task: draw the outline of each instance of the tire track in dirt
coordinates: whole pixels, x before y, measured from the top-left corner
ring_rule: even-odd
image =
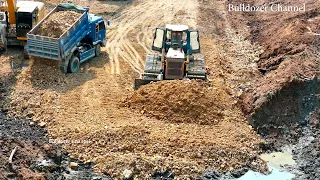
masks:
[[[196,26],[197,0],[177,1],[164,0],[166,1],[145,1],[135,6],[130,7],[118,18],[112,19],[112,27],[108,33],[109,41],[106,50],[110,55],[110,62],[111,74],[120,74],[121,70],[122,62],[127,63],[135,72],[139,73],[143,70],[145,54],[147,53],[151,53],[150,47],[152,42],[153,32],[157,26],[163,26],[168,23],[184,23],[194,27]],[[182,11],[184,12],[180,18],[177,14]]]

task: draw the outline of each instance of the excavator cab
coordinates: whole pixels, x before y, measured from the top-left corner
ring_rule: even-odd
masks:
[[[45,12],[44,3],[40,2],[32,1],[0,0],[0,33],[1,38],[0,42],[0,46],[2,49],[6,49],[7,45],[12,45],[25,46],[26,40],[27,40],[26,35],[34,26],[44,18]],[[26,48],[25,51],[26,54]]]
[[[17,39],[20,40],[26,40],[26,35],[38,22],[38,6],[23,6],[18,9],[16,15],[16,31]]]
[[[206,79],[206,74],[204,62],[204,57],[195,58],[192,54],[200,53],[200,49],[199,32],[196,30],[189,30],[188,26],[184,25],[166,25],[165,29],[161,28],[156,28],[156,29],[152,46],[152,50],[160,52],[162,54],[148,54],[146,58],[146,62],[144,71],[141,75],[139,79],[135,79],[135,89],[139,88],[142,85],[148,84],[152,81],[168,80],[188,78],[202,79]]]

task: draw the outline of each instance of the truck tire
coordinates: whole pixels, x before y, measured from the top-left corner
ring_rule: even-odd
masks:
[[[68,72],[70,73],[74,73],[78,72],[80,66],[80,62],[78,57],[76,56],[74,56],[70,59],[68,67]]]
[[[60,69],[63,73],[67,73],[68,71],[69,60],[65,61],[61,61],[60,64]]]
[[[98,57],[100,56],[101,52],[101,48],[100,44],[97,44],[96,47],[95,52],[95,56]]]
[[[24,59],[28,60],[29,58],[28,50],[26,45],[24,45],[24,52],[23,50]]]

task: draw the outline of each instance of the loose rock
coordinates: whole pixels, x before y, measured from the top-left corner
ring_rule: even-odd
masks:
[[[125,169],[123,173],[123,175],[124,179],[128,179],[132,178],[133,174],[133,172],[131,170]]]
[[[69,167],[72,169],[76,170],[78,167],[78,163],[72,162],[70,162]]]

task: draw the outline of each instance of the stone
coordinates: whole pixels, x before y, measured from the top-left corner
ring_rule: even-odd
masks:
[[[78,163],[74,162],[70,162],[69,167],[72,169],[77,169],[78,167]]]
[[[41,127],[45,127],[46,126],[46,122],[40,122],[38,125]]]
[[[75,130],[76,133],[79,133],[80,132],[80,128],[78,127],[76,127]]]
[[[123,171],[123,175],[124,179],[131,179],[133,175],[133,172],[130,170],[126,169]]]

